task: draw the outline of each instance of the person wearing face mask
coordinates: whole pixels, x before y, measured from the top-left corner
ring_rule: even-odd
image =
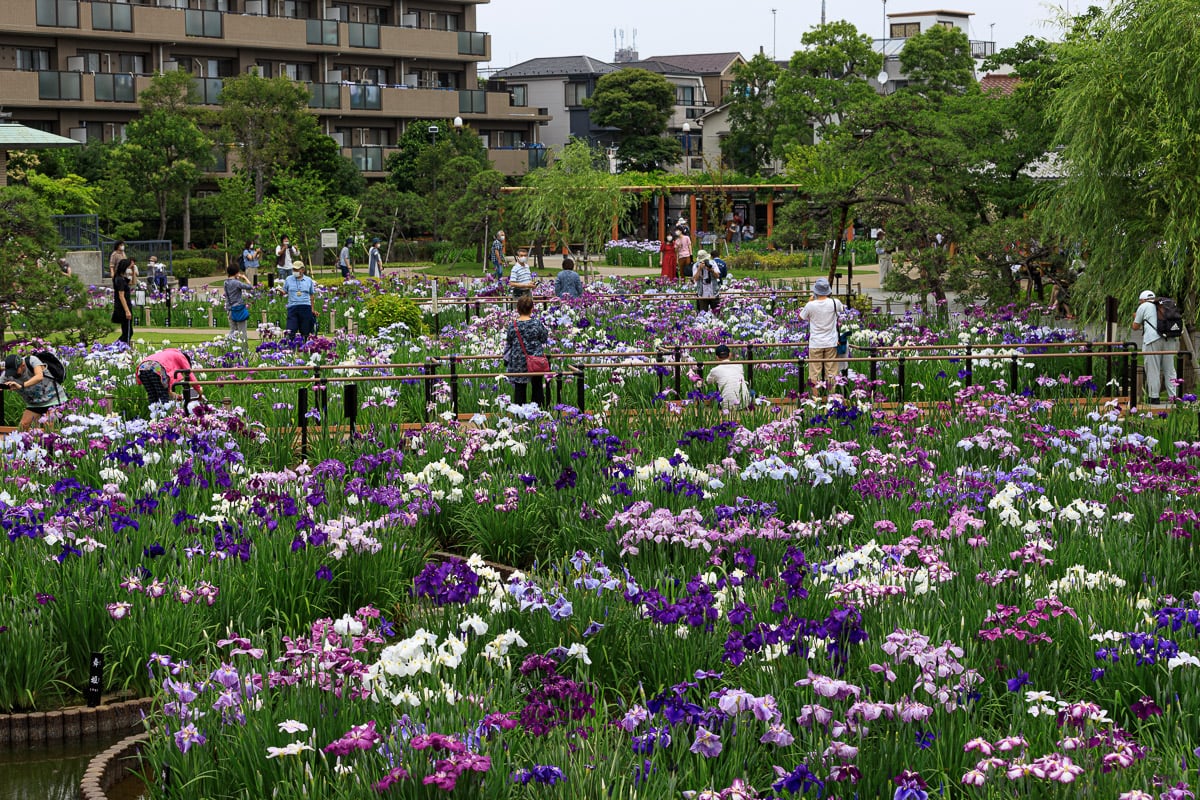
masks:
[[[291,273],[293,261],[300,259],[298,249],[290,243],[290,237],[286,234],[281,237],[281,242],[275,249],[277,276],[279,280],[286,280]]]
[[[284,287],[287,294],[287,333],[292,336],[299,334],[303,341],[307,340],[314,330],[316,321],[315,310],[315,282],[304,273],[304,264],[298,260],[291,263],[291,273],[284,283]]]
[[[252,283],[257,284],[257,271],[260,265],[262,256],[262,252],[253,239],[247,241],[244,250],[242,251],[241,270],[251,279]]]
[[[496,234],[495,238],[491,246],[490,257],[497,281],[502,280],[505,263],[505,255],[506,235],[503,230],[499,230]]]
[[[518,298],[522,295],[531,295],[534,284],[532,273],[527,263],[528,250],[520,247],[517,251],[515,262],[511,268],[509,281],[513,296]]]

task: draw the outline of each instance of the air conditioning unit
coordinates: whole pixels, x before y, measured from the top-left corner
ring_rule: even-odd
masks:
[[[177,60],[169,59],[162,62],[162,71],[165,73],[178,71],[179,65]]]
[[[420,75],[415,73],[405,75],[403,80],[404,84],[410,87],[415,88],[419,86],[420,80]]]
[[[325,20],[343,21],[342,17],[343,15],[343,9],[339,8],[327,8],[325,14]]]
[[[263,0],[245,0],[244,8],[247,15],[267,15],[267,3]]]
[[[419,21],[418,13],[406,13],[401,15],[401,21],[400,23],[401,27],[412,28],[418,27]]]
[[[326,72],[326,82],[331,83],[340,83],[343,79],[343,72],[339,69],[333,69]]]
[[[329,133],[330,138],[334,140],[338,147],[344,147],[344,134],[340,132]]]
[[[70,128],[68,134],[70,138],[83,144],[86,144],[88,140],[88,132],[86,127],[73,127],[75,128]]]
[[[72,56],[67,58],[67,71],[76,72],[83,72],[85,69],[85,56]]]

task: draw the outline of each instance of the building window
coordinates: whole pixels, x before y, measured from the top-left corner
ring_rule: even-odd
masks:
[[[146,74],[145,65],[145,60],[146,56],[141,54],[126,54],[119,54],[119,59],[120,71],[135,74]]]
[[[87,141],[120,142],[125,140],[125,131],[126,127],[124,123],[92,121],[85,121],[81,123],[87,132]]]
[[[691,107],[685,109],[685,119],[696,119],[704,115],[705,111],[703,108]]]
[[[194,81],[194,85],[197,90],[197,96],[200,104],[213,105],[220,104],[220,96],[223,85],[222,79],[218,78],[199,78]]]
[[[31,48],[15,48],[15,69],[22,71],[44,71],[50,69],[50,53],[49,49]]]
[[[78,0],[36,0],[36,21],[39,26],[49,26],[79,28],[79,5]]]
[[[39,99],[46,100],[81,100],[81,73],[72,72],[44,71],[38,74],[39,84]]]
[[[383,170],[383,148],[374,146],[365,146],[361,147],[351,147],[350,158],[358,169],[363,172],[378,172]]]
[[[695,87],[691,86],[676,86],[676,104],[686,106],[695,105]]]
[[[524,140],[521,131],[515,131],[499,130],[494,133],[497,148],[521,148],[524,144]]]
[[[953,30],[958,27],[952,22],[948,21],[938,21],[936,24],[947,29]]]
[[[588,86],[586,82],[570,82],[566,83],[565,102],[566,107],[577,107],[582,106],[583,102],[588,96]]]
[[[280,65],[279,73],[294,81],[310,82],[314,80],[314,65],[303,63],[285,63]]]
[[[284,0],[282,10],[282,16],[294,19],[312,19],[313,17],[310,0]]]
[[[310,87],[310,108],[335,109],[340,109],[340,84],[322,83],[312,83]]]
[[[323,20],[307,19],[306,24],[306,42],[311,45],[337,46],[339,42],[338,33],[338,22],[334,20]]]
[[[100,30],[130,32],[133,30],[132,21],[132,9],[130,5],[98,2],[92,2],[92,26],[94,30]]]
[[[136,101],[136,94],[133,76],[125,73],[117,73],[113,74],[94,74],[94,84],[95,100],[103,102],[127,102],[131,103]]]
[[[510,97],[510,104],[515,107],[527,107],[527,85],[514,85],[509,87]]]
[[[353,47],[374,48],[380,48],[380,29],[377,24],[353,23],[348,23],[349,41],[349,46]]]
[[[437,88],[450,89],[456,90],[462,87],[462,77],[459,73],[446,71],[440,71],[435,73],[437,82],[436,84]]]
[[[194,37],[223,38],[223,14],[218,11],[187,9],[185,13],[185,35]]]
[[[890,38],[909,38],[919,35],[920,31],[920,23],[912,22],[914,23],[892,23],[890,27]]]
[[[443,12],[414,9],[409,9],[410,13],[416,13],[417,18],[418,27],[434,30],[453,31],[461,30],[461,15]]]

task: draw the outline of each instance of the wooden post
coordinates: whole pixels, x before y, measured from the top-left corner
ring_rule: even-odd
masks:
[[[773,192],[768,194],[767,205],[767,237],[770,238],[772,236],[774,223],[774,206],[775,200]]]
[[[689,219],[693,238],[697,229],[697,198],[694,190],[690,196],[689,211]],[[698,249],[693,241],[693,252]]]
[[[649,238],[649,212],[650,208],[648,199],[642,202],[642,226],[646,233],[645,234],[646,238]]]
[[[612,236],[611,238],[615,241],[619,239],[618,219],[616,215],[614,215],[612,221]]]
[[[660,242],[664,240],[666,235],[666,221],[667,207],[666,196],[659,196],[658,207],[658,239]]]
[[[208,323],[208,327],[214,327],[214,315],[213,308],[210,304],[207,309]]]

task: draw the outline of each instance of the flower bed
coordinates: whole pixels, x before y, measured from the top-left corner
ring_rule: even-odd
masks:
[[[829,398],[726,414],[700,389],[683,398],[660,390],[653,360],[619,356],[589,379],[589,410],[509,408],[502,379],[462,382],[460,403],[477,418],[407,430],[395,422],[425,411],[418,385],[368,388],[357,436],[326,435],[296,464],[294,388],[225,384],[232,403],[195,419],[168,414],[140,420],[131,356],[116,348],[66,352],[75,413],[52,431],[5,438],[0,609],[0,701],[5,709],[49,706],[85,686],[92,650],[106,654],[106,684],[155,697],[154,729],[144,753],[160,777],[150,797],[315,797],[556,795],[688,797],[1068,795],[1080,787],[1104,797],[1183,797],[1196,762],[1189,701],[1199,679],[1200,587],[1194,568],[1200,457],[1194,413],[1127,414],[1099,399],[1082,353],[1055,364],[1053,376],[1024,354],[1079,336],[1009,310],[953,316],[941,327],[916,316],[887,325],[869,315],[856,320],[856,344],[971,344],[998,357],[952,379],[940,364],[908,366],[935,404],[887,409],[878,402],[889,378],[853,380]],[[794,314],[743,304],[720,319],[688,312],[684,300],[632,308],[598,292],[547,314],[554,349],[579,353],[696,343],[766,341],[800,354],[806,333]],[[250,354],[198,347],[198,359],[210,373],[233,365],[368,364],[445,352],[495,354],[506,316],[488,313],[432,339],[385,329],[378,337],[317,340],[299,352],[272,340]],[[756,370],[757,385],[795,386],[795,367]],[[1014,393],[1006,380],[1014,355],[1024,379]],[[444,383],[430,397],[437,414],[450,404]],[[502,577],[484,558],[519,568]],[[315,400],[313,426],[330,423]]]

